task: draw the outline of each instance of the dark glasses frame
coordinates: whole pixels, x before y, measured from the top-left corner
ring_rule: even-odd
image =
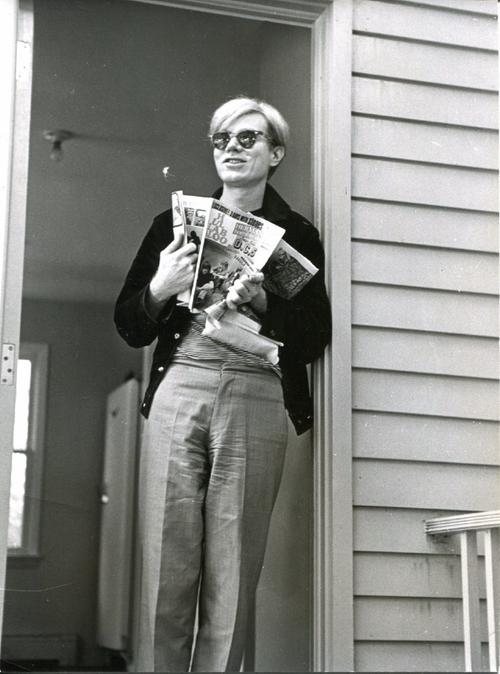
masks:
[[[273,139],[269,135],[262,131],[249,129],[245,129],[235,133],[225,131],[221,132],[217,132],[209,136],[209,139],[213,147],[219,150],[224,150],[227,146],[232,138],[236,137],[239,145],[245,149],[251,149],[255,144],[255,143],[260,135],[273,143]]]

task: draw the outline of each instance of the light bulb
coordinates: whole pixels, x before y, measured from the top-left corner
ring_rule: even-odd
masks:
[[[55,140],[53,143],[52,148],[50,153],[50,157],[53,161],[57,161],[57,162],[61,161],[63,157],[62,142],[59,140]]]

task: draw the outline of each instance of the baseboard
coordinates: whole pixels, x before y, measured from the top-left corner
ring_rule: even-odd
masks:
[[[61,667],[74,667],[79,664],[80,640],[79,635],[69,634],[50,634],[34,635],[30,634],[22,635],[11,635],[5,634],[2,639],[1,659],[5,661],[27,660],[40,661],[57,661]]]

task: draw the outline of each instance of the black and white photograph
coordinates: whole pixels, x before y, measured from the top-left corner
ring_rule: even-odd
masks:
[[[500,672],[500,576],[499,35],[497,0],[0,0],[0,334],[0,672]]]

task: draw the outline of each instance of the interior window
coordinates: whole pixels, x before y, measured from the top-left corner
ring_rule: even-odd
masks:
[[[8,540],[9,555],[38,555],[39,525],[42,465],[43,459],[43,430],[45,415],[47,372],[47,359],[48,347],[44,344],[25,343],[21,345],[16,378],[16,393],[10,497]]]

